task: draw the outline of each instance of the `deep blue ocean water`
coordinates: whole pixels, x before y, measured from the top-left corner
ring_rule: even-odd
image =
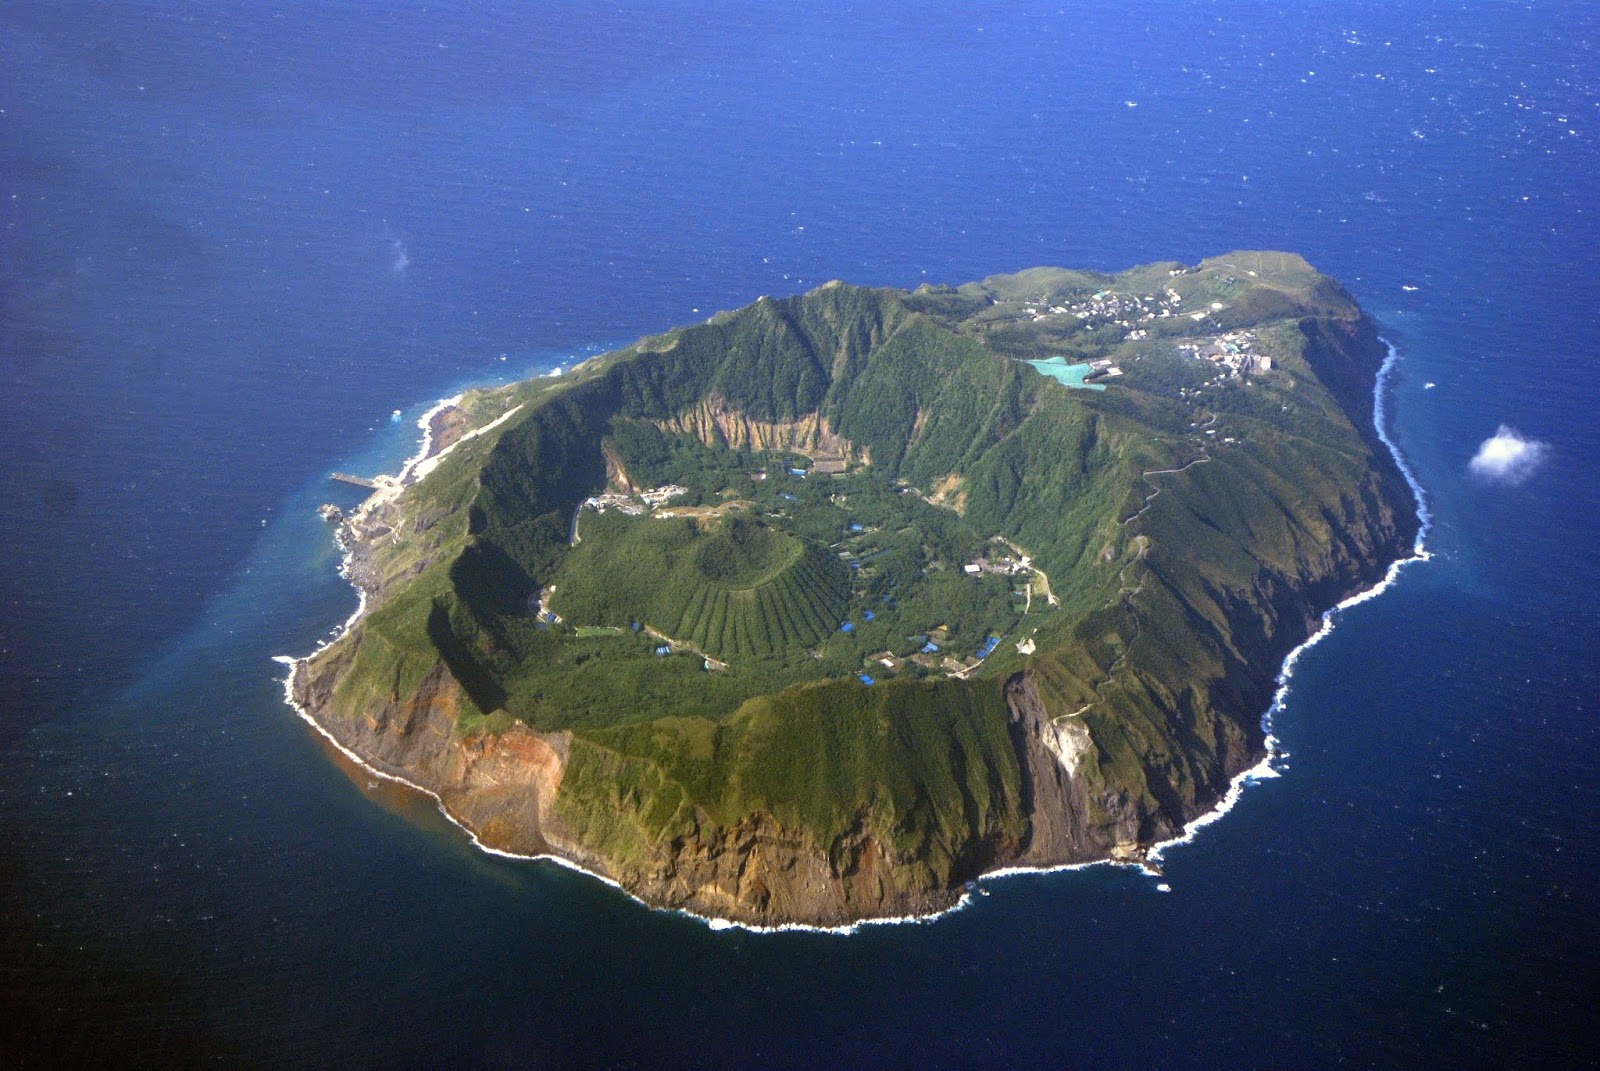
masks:
[[[1596,1066],[1582,1033],[1600,995],[1600,433],[1600,183],[1600,16],[1586,4],[981,4],[795,11],[672,4],[274,5],[14,2],[0,8],[0,368],[10,419],[0,477],[0,980],[5,1064],[236,1062],[356,1066],[970,1066]],[[643,908],[579,874],[484,856],[424,802],[352,771],[287,710],[272,654],[307,651],[354,607],[316,504],[351,500],[326,473],[391,469],[414,448],[416,414],[460,386],[544,370],[640,334],[836,277],[883,286],[960,281],[1041,263],[1111,269],[1238,248],[1292,248],[1347,284],[1398,346],[1392,429],[1430,495],[1433,555],[1306,654],[1276,728],[1290,755],[1227,816],[1167,856],[1165,882],[1111,868],[993,881],[972,907],[940,922],[835,936],[725,932]],[[1466,462],[1502,422],[1547,445],[1543,466],[1515,486],[1472,477]]]

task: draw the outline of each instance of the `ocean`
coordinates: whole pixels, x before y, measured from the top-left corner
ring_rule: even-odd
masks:
[[[1600,13],[1584,4],[951,4],[898,7],[611,4],[18,3],[0,11],[0,375],[13,417],[0,484],[0,1053],[6,1066],[249,1064],[324,1066],[1600,1066],[1582,1028],[1600,996],[1600,435],[1600,272]],[[756,934],[649,910],[581,873],[482,854],[424,798],[372,778],[334,753],[285,705],[278,654],[309,651],[356,607],[318,504],[360,500],[328,473],[393,471],[416,447],[418,415],[461,387],[546,372],[653,331],[828,280],[911,287],[1049,264],[1110,270],[1243,248],[1292,249],[1348,285],[1396,349],[1386,400],[1389,432],[1427,494],[1429,554],[1300,657],[1273,726],[1285,755],[1224,817],[1166,853],[1162,878],[1112,866],[986,881],[967,908],[934,922],[825,934]],[[1468,464],[1504,424],[1532,444],[1500,479]]]

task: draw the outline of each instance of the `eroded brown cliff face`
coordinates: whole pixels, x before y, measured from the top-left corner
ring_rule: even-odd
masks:
[[[294,687],[295,700],[329,735],[371,767],[436,794],[451,817],[473,832],[486,847],[531,856],[552,850],[551,836],[560,843],[560,828],[549,812],[564,775],[570,737],[567,733],[537,733],[518,722],[498,733],[460,734],[456,719],[466,696],[443,662],[427,675],[411,697],[392,696],[348,718],[332,712],[332,690],[346,658],[336,654],[303,662],[297,666]]]
[[[465,695],[442,663],[426,676],[411,698],[389,697],[351,718],[333,713],[330,699],[346,658],[334,653],[298,664],[294,698],[335,740],[372,768],[434,794],[452,818],[471,832],[485,848],[527,856],[556,855],[615,881],[650,905],[756,925],[845,925],[864,918],[931,914],[958,902],[963,888],[930,882],[916,859],[898,858],[874,836],[858,831],[829,852],[758,812],[733,825],[699,824],[688,834],[656,847],[647,862],[625,867],[587,851],[568,831],[552,808],[566,769],[570,734],[537,733],[516,722],[499,733],[460,734],[455,726]],[[1014,855],[1015,845],[996,846],[1002,862]]]
[[[772,926],[791,924],[838,927],[869,918],[925,915],[949,908],[960,899],[962,886],[947,887],[920,880],[913,860],[899,859],[879,839],[859,831],[838,845],[831,856],[806,837],[780,827],[770,816],[756,812],[730,827],[707,825],[664,846],[646,866],[611,873],[626,888],[650,904],[753,925]]]
[[[1094,789],[1083,768],[1096,757],[1086,728],[1071,719],[1052,722],[1027,674],[1018,674],[1007,686],[1007,702],[1024,777],[1031,832],[1025,843],[997,840],[980,846],[949,882],[941,882],[919,859],[901,856],[860,828],[829,851],[758,812],[727,828],[707,821],[653,851],[647,862],[623,867],[584,850],[552,811],[562,784],[570,738],[566,733],[538,734],[517,723],[499,734],[457,734],[456,715],[464,696],[443,664],[427,676],[411,698],[376,705],[355,718],[337,718],[327,706],[340,668],[336,658],[299,670],[295,697],[340,744],[361,756],[365,764],[427,790],[487,848],[523,855],[558,855],[613,880],[650,905],[753,925],[839,926],[870,918],[922,916],[948,909],[961,900],[965,882],[1007,866],[1047,867],[1137,854],[1141,831],[1150,825],[1149,809],[1121,794]]]
[[[1013,739],[1022,762],[1024,803],[1030,818],[1030,839],[1010,865],[1045,867],[1107,859],[1120,844],[1129,852],[1136,847],[1144,817],[1124,799],[1100,792],[1094,802],[1086,765],[1097,760],[1090,732],[1080,718],[1068,716],[1055,719],[1047,710],[1032,676],[1021,672],[1008,681],[1005,689]]]
[[[804,454],[818,462],[835,461],[841,463],[870,460],[863,451],[833,430],[828,420],[816,411],[794,419],[771,422],[758,421],[728,407],[721,397],[712,397],[668,420],[658,422],[658,426],[670,434],[687,434],[710,446],[722,446],[753,451],[783,451]]]
[[[999,839],[978,844],[951,880],[941,880],[921,857],[900,854],[861,827],[826,850],[802,832],[786,829],[765,813],[752,813],[729,827],[700,818],[688,833],[653,847],[647,859],[631,866],[593,854],[574,838],[553,807],[566,771],[570,734],[538,733],[517,722],[497,733],[460,733],[456,719],[467,697],[442,663],[428,674],[410,697],[386,696],[351,718],[333,712],[332,693],[349,655],[332,650],[297,666],[294,698],[334,739],[370,767],[436,795],[452,819],[471,831],[484,847],[526,856],[556,855],[613,880],[650,905],[754,925],[843,926],[865,918],[922,916],[945,910],[960,901],[965,882],[1018,859],[1023,845]]]

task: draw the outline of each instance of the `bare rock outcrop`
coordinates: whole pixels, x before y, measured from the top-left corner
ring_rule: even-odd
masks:
[[[551,838],[562,841],[559,823],[550,811],[565,772],[570,736],[566,733],[538,733],[517,722],[501,732],[460,733],[457,718],[466,695],[442,661],[425,677],[410,698],[391,697],[348,718],[335,713],[331,695],[346,658],[335,656],[296,664],[294,699],[330,736],[372,768],[423,789],[437,796],[450,816],[471,831],[487,847],[522,855],[538,855],[552,850]]]
[[[870,460],[866,454],[832,428],[826,417],[815,411],[793,419],[770,422],[757,420],[729,408],[723,398],[713,396],[668,420],[657,422],[666,433],[691,435],[706,445],[758,451],[783,451],[807,455],[819,464],[836,463],[841,467],[849,462]]]

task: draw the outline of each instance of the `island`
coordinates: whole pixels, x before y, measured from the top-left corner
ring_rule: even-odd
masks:
[[[426,791],[487,850],[558,859],[608,880],[650,905],[751,926],[838,926],[949,910],[983,874],[1111,860],[1135,862],[1212,810],[1271,747],[1262,723],[1284,658],[1318,629],[1322,614],[1413,553],[1417,504],[1375,421],[1375,400],[1387,347],[1349,293],[1294,254],[1253,251],[1109,274],[1049,268],[909,291],[832,282],[798,296],[767,298],[588,360],[564,374],[464,394],[429,413],[424,451],[397,476],[377,477],[360,508],[330,513],[363,604],[336,640],[293,664],[287,688],[301,714],[368,768]]]

